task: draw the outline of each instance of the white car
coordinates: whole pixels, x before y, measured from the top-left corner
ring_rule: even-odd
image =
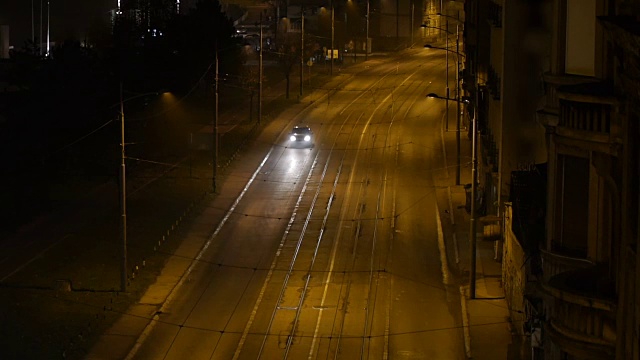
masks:
[[[299,143],[301,142],[305,144],[311,144],[313,139],[313,133],[309,126],[294,126],[290,134],[289,138],[290,142],[295,143]]]

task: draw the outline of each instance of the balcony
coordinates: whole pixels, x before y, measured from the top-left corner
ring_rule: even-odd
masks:
[[[556,127],[557,141],[571,146],[575,146],[613,155],[619,155],[621,140],[621,126],[618,119],[613,115],[617,102],[613,96],[611,87],[601,83],[588,83],[584,84],[558,87],[557,92],[559,107],[559,113],[558,122]]]
[[[565,351],[578,358],[587,359],[609,359],[615,357],[616,327],[615,288],[612,280],[607,277],[608,272],[605,267],[594,264],[588,260],[559,255],[542,249],[541,254],[543,266],[543,288],[553,299],[550,306],[549,321],[545,328],[553,342],[558,345]]]
[[[544,276],[543,279],[544,283],[548,283],[551,278],[562,273],[574,270],[590,268],[596,265],[594,263],[586,259],[567,256],[552,252],[547,250],[541,249],[542,268]]]
[[[550,126],[556,126],[558,121],[557,118],[560,110],[559,95],[558,97],[559,88],[568,86],[595,82],[596,80],[590,77],[579,76],[563,74],[557,74],[545,73],[544,78],[545,92],[546,94],[544,107],[538,111],[541,116],[542,114],[541,121]]]

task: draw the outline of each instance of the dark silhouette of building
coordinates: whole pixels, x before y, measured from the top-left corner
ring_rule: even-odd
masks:
[[[479,181],[488,215],[497,216],[502,221],[501,252],[504,285],[513,320],[526,324],[516,330],[531,338],[531,356],[536,359],[639,359],[640,318],[638,239],[640,176],[639,148],[640,92],[639,2],[635,1],[571,0],[468,0],[465,7],[466,92],[479,99],[476,107],[469,109],[469,120],[477,107],[479,138]],[[472,75],[477,67],[477,81]]]

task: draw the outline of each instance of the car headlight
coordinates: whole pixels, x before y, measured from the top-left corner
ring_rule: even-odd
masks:
[[[290,136],[290,141],[295,141],[296,139],[297,138],[293,135]]]
[[[310,141],[311,138],[310,135],[305,135],[304,140],[305,141]]]

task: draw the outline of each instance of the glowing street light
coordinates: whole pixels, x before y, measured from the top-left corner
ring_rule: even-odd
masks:
[[[456,63],[456,96],[457,100],[455,100],[457,105],[456,107],[457,111],[456,118],[456,148],[457,152],[456,181],[456,185],[460,185],[460,131],[461,125],[460,112],[460,81],[459,77],[460,71],[460,58],[465,56],[459,52],[459,31],[456,31],[456,51],[447,48],[435,47],[429,44],[425,45],[425,48],[445,50],[447,53],[452,52],[458,57]],[[448,74],[448,65],[447,67],[447,90],[445,100],[449,101]],[[448,101],[446,105],[446,121],[445,123],[448,131]],[[457,25],[456,29],[458,29]]]
[[[124,103],[137,98],[152,95],[158,95],[158,92],[152,92],[135,95],[126,99],[123,99],[123,92],[122,83],[120,83],[120,109],[121,131],[121,162],[119,174],[120,174],[120,193],[121,235],[121,291],[126,293],[128,276],[127,275],[127,234],[126,189],[126,174],[125,131],[125,126]]]
[[[446,70],[445,68],[446,80],[446,98],[449,98],[450,94],[449,83],[449,56],[447,51],[445,54],[445,63]],[[423,28],[432,28],[437,29],[441,31],[445,31],[448,35],[446,37],[445,48],[448,49],[450,44],[448,43],[449,39],[448,34],[454,34],[445,29],[440,28],[438,27],[430,26],[423,24],[420,26]],[[446,120],[445,125],[445,131],[448,131],[449,123],[449,107],[447,102],[445,106],[446,112],[445,116]],[[425,48],[431,48],[431,45],[425,45]]]

